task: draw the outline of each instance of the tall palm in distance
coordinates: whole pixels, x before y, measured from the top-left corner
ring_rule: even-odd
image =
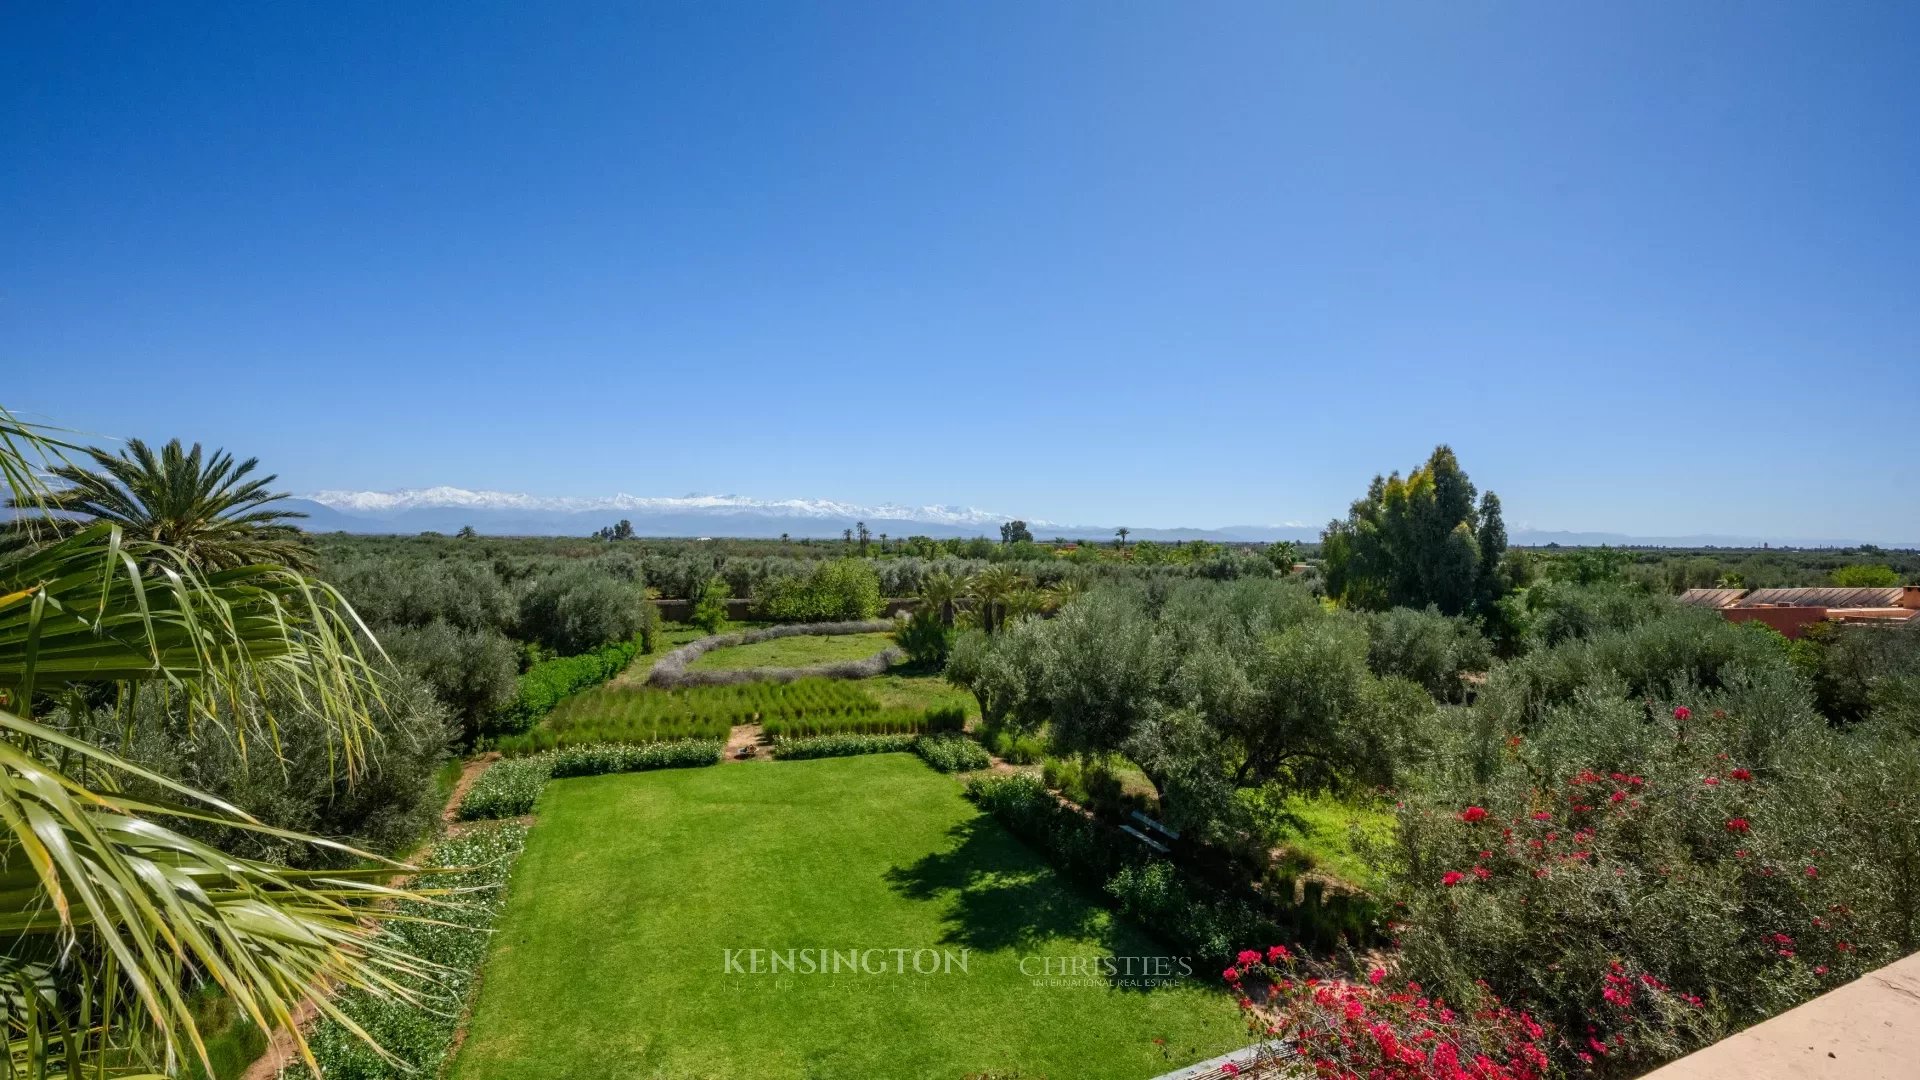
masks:
[[[259,465],[256,457],[238,463],[230,453],[217,449],[208,456],[197,442],[189,451],[175,438],[156,451],[136,437],[118,454],[97,447],[88,450],[92,468],[66,461],[52,466],[47,473],[67,485],[37,496],[31,508],[15,497],[11,505],[23,509],[41,508],[69,521],[78,516],[90,523],[112,523],[128,538],[166,547],[202,573],[260,564],[273,564],[308,572],[314,561],[298,530],[288,523],[307,515],[271,506],[287,495],[268,490],[278,476],[249,477]]]

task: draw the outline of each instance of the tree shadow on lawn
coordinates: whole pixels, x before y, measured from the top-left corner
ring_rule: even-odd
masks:
[[[952,894],[952,906],[943,919],[948,927],[940,942],[984,952],[1042,947],[1051,939],[1095,939],[1107,957],[1168,957],[1168,952],[1154,939],[1105,909],[1098,898],[1090,896],[1057,873],[1026,846],[990,819],[981,815],[948,830],[955,843],[947,850],[928,854],[908,866],[890,868],[884,876],[894,890],[909,900],[932,902]],[[1155,988],[1122,971],[1106,973],[1110,984],[1119,989],[1147,991]]]

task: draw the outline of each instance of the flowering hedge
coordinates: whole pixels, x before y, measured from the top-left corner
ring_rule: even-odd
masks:
[[[1920,923],[1920,756],[1912,739],[1885,728],[1833,729],[1808,706],[1804,687],[1776,674],[1733,679],[1726,691],[1678,705],[1623,699],[1595,687],[1570,705],[1548,710],[1526,735],[1507,735],[1489,761],[1445,777],[1401,807],[1398,933],[1406,964],[1419,978],[1458,996],[1483,981],[1567,1032],[1567,1064],[1613,1075],[1632,1075],[1786,1009],[1915,949]]]
[[[1226,1075],[1316,1077],[1328,1080],[1536,1080],[1552,1072],[1547,1047],[1557,1039],[1554,1032],[1525,1012],[1509,1009],[1482,986],[1453,1005],[1415,983],[1390,978],[1383,968],[1374,967],[1362,982],[1344,978],[1333,969],[1306,960],[1282,944],[1260,951],[1242,951],[1222,975],[1227,986],[1239,994],[1239,1005],[1260,1048],[1251,1062],[1224,1066]]]

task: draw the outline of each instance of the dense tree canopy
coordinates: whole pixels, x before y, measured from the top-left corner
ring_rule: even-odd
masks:
[[[1508,543],[1498,498],[1490,491],[1476,503],[1476,490],[1450,448],[1441,446],[1403,481],[1397,472],[1386,478],[1375,477],[1365,497],[1353,503],[1347,519],[1330,523],[1322,538],[1328,593],[1352,606],[1377,610],[1395,606],[1434,607],[1446,615],[1489,611],[1506,590],[1500,571]]]

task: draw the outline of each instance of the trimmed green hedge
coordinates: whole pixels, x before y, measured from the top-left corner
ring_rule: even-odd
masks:
[[[789,759],[793,760],[910,751],[919,737],[910,733],[897,734],[834,734],[806,737],[777,739],[773,744],[772,755],[777,759]]]
[[[508,817],[530,813],[548,779],[714,765],[720,761],[725,745],[717,740],[685,740],[642,744],[601,744],[569,747],[540,754],[497,762],[480,775],[460,804],[457,816],[467,820]]]
[[[591,652],[539,662],[519,676],[515,698],[493,714],[486,726],[489,734],[514,734],[526,731],[568,696],[607,681],[625,669],[640,651],[640,639],[611,643]]]

